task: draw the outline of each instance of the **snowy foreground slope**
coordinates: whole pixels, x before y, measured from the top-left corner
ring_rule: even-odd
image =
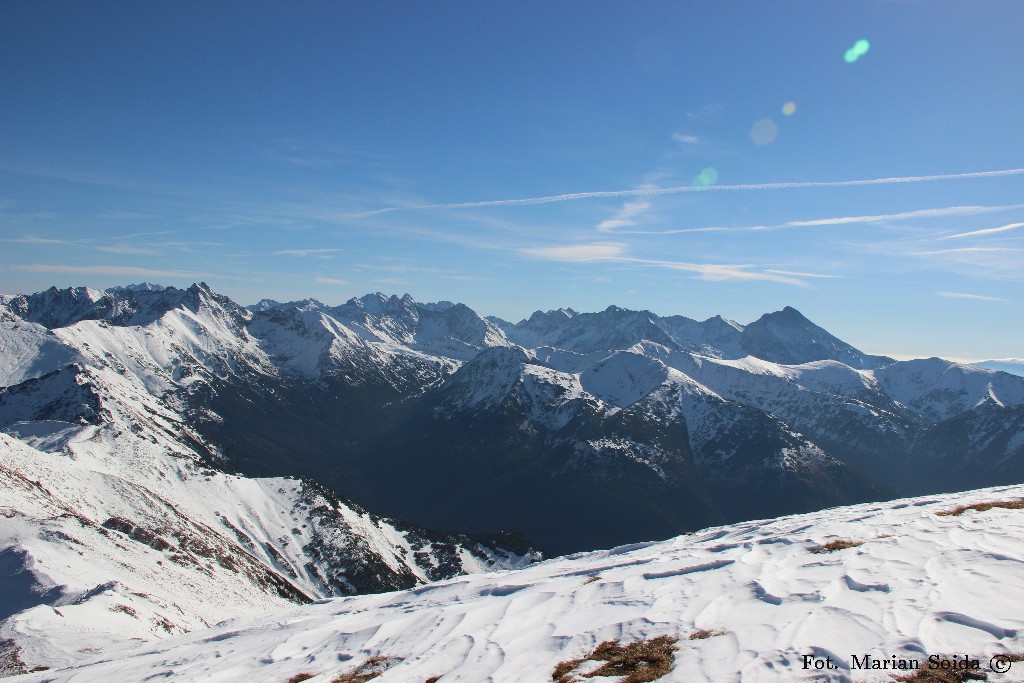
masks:
[[[558,662],[586,657],[602,641],[617,640],[624,644],[660,636],[678,638],[672,671],[661,681],[892,681],[900,672],[856,669],[857,662],[915,660],[927,667],[929,655],[977,656],[984,671],[995,653],[1024,653],[1024,510],[995,508],[947,517],[936,514],[964,504],[1024,499],[1024,485],[842,508],[708,529],[667,541],[563,557],[518,570],[461,577],[406,591],[335,599],[218,624],[215,628],[111,652],[69,668],[19,677],[18,681],[287,681],[306,673],[311,681],[368,680],[343,676],[383,668],[379,683],[486,681],[518,683],[549,681]],[[1024,662],[1016,662],[1008,673],[987,673],[990,681],[1024,681]],[[859,546],[818,554],[810,551],[836,540],[859,542]],[[838,668],[824,671],[802,666],[829,660]],[[713,632],[703,640],[688,638],[701,630]],[[579,672],[596,668],[585,662]]]

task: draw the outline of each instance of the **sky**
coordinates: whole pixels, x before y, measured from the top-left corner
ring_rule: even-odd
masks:
[[[512,321],[559,306],[594,312],[612,305],[701,319],[719,314],[744,324],[788,304],[858,349],[901,357],[1024,358],[1024,51],[1019,48],[1024,2],[913,0],[734,2],[277,2],[245,1],[148,3],[6,0],[0,12],[0,293],[29,293],[53,286],[105,287],[147,281],[183,287],[200,280],[243,304],[314,297],[332,305],[369,292],[409,293],[418,301],[453,300]]]

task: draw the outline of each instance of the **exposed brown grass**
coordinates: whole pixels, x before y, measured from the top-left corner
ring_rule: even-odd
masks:
[[[433,676],[427,679],[426,679],[425,683],[436,683],[440,680],[441,676]]]
[[[977,660],[983,668],[966,670],[958,669],[952,669],[930,668],[927,663],[917,671],[894,678],[893,683],[962,683],[975,680],[988,680],[988,675],[985,669],[999,673],[1006,673],[984,666],[988,663],[989,667],[996,656],[989,658],[985,656],[971,656],[970,659]],[[1006,662],[1024,662],[1024,653],[1008,653],[996,655]]]
[[[1000,655],[1003,660],[1010,662],[1024,662],[1024,653],[1012,653],[1008,654]]]
[[[109,611],[123,613],[134,618],[138,619],[137,611],[133,608],[127,605],[122,604],[118,604],[108,607]]]
[[[574,672],[584,663],[588,661],[605,663],[594,671],[578,675],[584,678],[607,677],[621,677],[618,683],[648,683],[664,676],[671,672],[673,667],[673,652],[678,649],[676,645],[677,639],[669,636],[662,636],[648,640],[622,645],[616,640],[606,641],[600,644],[585,658],[565,661],[558,664],[553,671],[551,680],[557,683],[573,683],[580,680]]]
[[[299,683],[303,681],[307,680],[316,676],[316,674],[310,673],[300,673],[293,676],[286,681],[286,683]]]
[[[912,673],[896,677],[894,681],[898,683],[963,683],[974,680],[987,680],[987,674],[980,670],[931,669],[926,667]]]
[[[963,683],[969,680],[985,680],[985,677],[979,678],[979,673],[973,672],[964,672],[945,669],[919,669],[915,673],[899,676],[893,680],[899,683]]]
[[[378,657],[371,657],[355,669],[351,671],[333,679],[332,683],[364,683],[378,677],[390,668],[397,664],[402,660],[391,657]]]
[[[602,578],[600,575],[595,574],[590,576],[583,582],[584,584],[585,585],[598,581]]]
[[[979,503],[968,505],[959,506],[950,510],[938,512],[935,515],[942,516],[957,516],[969,510],[976,510],[980,512],[986,511],[994,508],[1017,509],[1024,509],[1024,500],[1010,500],[1006,501],[1002,501]]]
[[[725,631],[716,629],[716,630],[701,629],[692,633],[688,636],[688,640],[701,640],[726,634]]]
[[[840,550],[856,547],[862,545],[863,542],[857,541],[853,541],[842,539],[837,539],[812,549],[809,552],[816,554],[830,553]]]

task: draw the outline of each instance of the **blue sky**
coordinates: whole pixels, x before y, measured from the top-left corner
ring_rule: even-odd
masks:
[[[1012,0],[977,3],[925,1],[676,3],[662,2],[343,2],[91,3],[7,0],[0,9],[0,290],[9,293],[72,285],[103,287],[146,280],[181,286],[200,279],[242,303],[315,297],[332,304],[371,291],[462,301],[482,313],[517,320],[537,309],[601,310],[611,304],[703,319],[717,313],[744,323],[789,304],[850,343],[876,353],[973,359],[1024,355],[1024,50],[1019,49],[1024,3]],[[861,39],[870,48],[853,62],[843,57]]]

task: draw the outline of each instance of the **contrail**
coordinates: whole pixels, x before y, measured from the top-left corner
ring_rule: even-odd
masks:
[[[982,229],[950,235],[949,235],[941,239],[950,239],[991,234],[1013,230],[1024,227],[1024,222],[1018,222],[994,228]]]
[[[738,191],[858,186],[929,182],[943,180],[998,177],[1024,174],[1024,168],[939,175],[912,176],[836,181],[779,182],[773,183],[699,186],[688,185],[672,187],[583,192],[526,198],[450,203],[428,204],[403,207],[389,207],[357,213],[353,217],[363,217],[398,211],[434,209],[450,209],[498,206],[513,206],[534,205],[583,199],[670,195],[693,192]]]

